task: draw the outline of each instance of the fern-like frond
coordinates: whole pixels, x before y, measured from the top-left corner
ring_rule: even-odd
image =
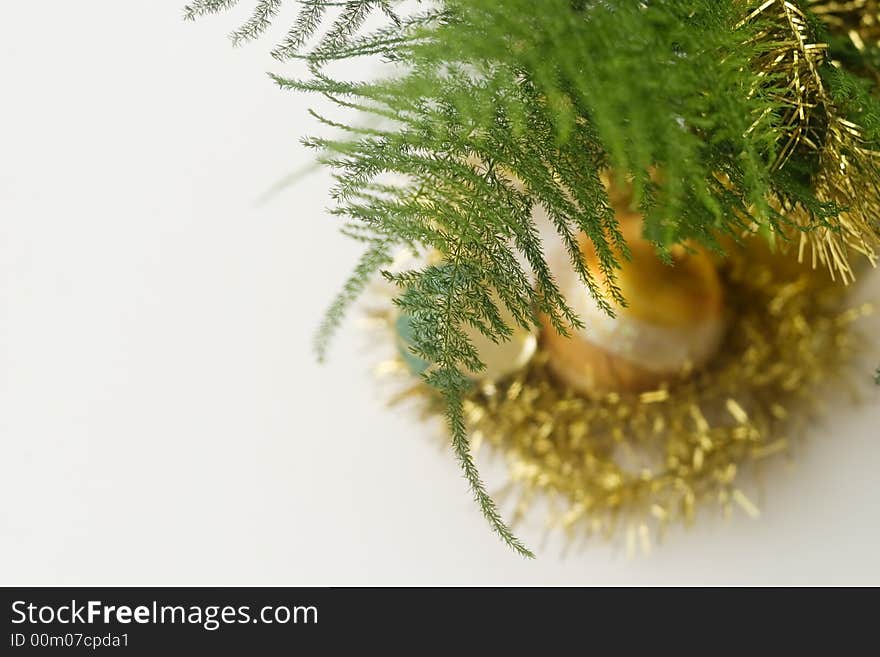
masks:
[[[386,240],[377,240],[369,237],[371,244],[362,256],[360,261],[326,312],[323,320],[315,338],[314,348],[320,360],[325,359],[328,344],[344,318],[346,310],[357,299],[376,272],[382,267],[388,265],[392,261],[389,244]]]
[[[243,25],[232,33],[231,37],[234,44],[237,45],[243,42],[255,39],[265,32],[271,24],[272,20],[277,14],[282,4],[282,0],[261,0],[258,4],[249,20]]]
[[[375,13],[384,15],[392,25],[399,26],[400,21],[392,6],[401,0],[298,0],[299,8],[295,19],[284,38],[272,51],[272,55],[279,60],[303,57],[305,46],[329,23],[328,29],[317,41],[312,54],[316,59],[334,59],[340,49],[344,49],[370,15]],[[272,24],[283,4],[283,0],[257,0],[250,18],[230,34],[231,41],[236,45],[259,38]],[[184,8],[184,17],[189,20],[204,16],[223,12],[239,5],[239,0],[194,0]],[[335,14],[335,18],[327,19]]]

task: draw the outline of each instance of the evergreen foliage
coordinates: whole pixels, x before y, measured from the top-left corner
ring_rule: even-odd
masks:
[[[422,3],[398,16],[393,0],[300,0],[294,24],[272,54],[279,59],[302,59],[310,71],[306,79],[273,78],[283,88],[320,94],[334,101],[342,112],[379,119],[372,128],[357,128],[355,118],[315,117],[341,130],[338,139],[311,138],[304,140],[335,173],[334,208],[349,235],[365,244],[365,254],[326,316],[315,343],[321,358],[346,309],[373,275],[387,265],[396,249],[437,250],[443,261],[410,272],[383,274],[401,289],[396,304],[412,318],[414,352],[432,364],[424,378],[445,397],[454,448],[481,509],[502,539],[523,555],[531,554],[511,533],[484,489],[470,455],[461,401],[470,384],[462,372],[483,366],[464,329],[473,326],[497,342],[512,334],[499,313],[500,302],[522,326],[532,326],[543,313],[562,334],[582,323],[565,301],[546,261],[531,209],[541,205],[559,233],[583,285],[609,313],[624,303],[614,273],[629,255],[599,174],[607,169],[632,182],[637,203],[645,217],[645,234],[663,253],[673,245],[691,239],[718,250],[720,235],[737,236],[749,228],[783,239],[789,222],[767,199],[775,197],[806,207],[817,223],[827,224],[842,208],[814,197],[810,184],[818,159],[809,149],[792,153],[783,168],[777,164],[791,126],[785,78],[757,73],[754,64],[776,48],[763,19],[742,21],[757,4],[738,0],[446,0]],[[870,145],[880,136],[880,113],[863,80],[826,64],[821,74],[850,119],[862,125]],[[395,73],[372,81],[342,80],[328,73],[328,64],[368,55],[396,63]],[[231,36],[236,43],[260,36],[279,11],[281,0],[260,0],[249,20]],[[190,18],[231,8],[237,0],[196,0],[185,9]],[[602,264],[599,278],[586,268],[576,237],[587,234]],[[361,29],[372,13],[384,18],[383,25],[368,32]],[[854,69],[867,64],[858,52],[845,51]]]

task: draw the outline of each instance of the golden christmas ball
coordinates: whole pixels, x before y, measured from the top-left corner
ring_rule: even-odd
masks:
[[[562,383],[583,394],[592,395],[613,392],[637,392],[653,389],[663,383],[682,378],[708,361],[718,349],[724,333],[724,308],[722,283],[715,265],[709,254],[699,249],[676,248],[672,253],[672,265],[661,261],[653,244],[642,238],[642,216],[630,211],[618,211],[622,231],[632,254],[632,260],[624,262],[617,281],[629,307],[618,308],[613,318],[600,308],[572,269],[558,272],[560,287],[574,310],[584,321],[586,328],[563,337],[543,318],[543,346],[551,370]],[[586,235],[579,240],[589,269],[599,280],[600,274],[596,253]]]

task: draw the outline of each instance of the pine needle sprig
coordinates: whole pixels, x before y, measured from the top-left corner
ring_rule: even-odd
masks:
[[[211,14],[218,13],[228,10],[234,7],[238,4],[239,0],[195,0],[190,4],[184,7],[184,18],[187,20],[193,20],[197,18]]]
[[[281,61],[288,59],[302,57],[304,49],[325,23],[328,13],[337,12],[329,28],[314,47],[313,54],[316,59],[334,59],[338,50],[345,47],[371,14],[382,13],[394,25],[400,26],[400,20],[393,8],[393,4],[399,4],[401,0],[297,0],[300,6],[295,20],[284,38],[272,51],[272,56]],[[280,10],[284,0],[257,0],[250,18],[242,25],[230,33],[230,38],[235,46],[257,39],[270,27]],[[194,0],[184,7],[184,18],[190,20],[211,14],[220,13],[233,8],[239,4],[239,0]]]
[[[280,9],[283,0],[262,0],[258,4],[249,20],[230,35],[234,46],[257,38],[265,32]]]
[[[311,36],[316,32],[326,11],[328,3],[321,0],[304,0],[296,21],[287,34],[283,42],[278,45],[272,52],[273,57],[282,60],[299,55]]]
[[[391,263],[392,258],[387,241],[370,238],[371,244],[361,257],[359,262],[326,312],[314,340],[314,349],[320,360],[324,361],[329,343],[342,322],[349,306],[358,298],[377,271]]]
[[[465,323],[487,332],[494,330],[503,335],[509,335],[509,328],[505,326],[484,288],[473,286],[473,276],[465,274],[471,263],[455,251],[444,265],[427,267],[418,277],[388,275],[389,279],[406,288],[397,305],[412,318],[411,327],[417,336],[415,353],[435,364],[424,375],[426,382],[442,393],[453,447],[467,482],[484,516],[500,538],[520,555],[530,558],[534,556],[517,538],[502,518],[493,499],[486,491],[471,454],[468,433],[464,419],[463,400],[473,383],[460,371],[465,368],[475,372],[483,368],[477,353],[461,328]]]

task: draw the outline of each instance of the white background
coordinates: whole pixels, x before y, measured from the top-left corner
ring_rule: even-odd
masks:
[[[358,250],[337,234],[334,219],[327,214],[329,177],[320,171],[266,203],[257,202],[271,185],[310,161],[297,139],[314,128],[304,111],[310,101],[276,88],[263,72],[286,70],[268,56],[270,40],[235,50],[224,37],[236,22],[232,15],[186,24],[180,19],[183,0],[3,2],[0,48],[0,584],[539,584],[880,583],[880,445],[880,391],[868,381],[873,361],[864,363],[858,385],[863,405],[833,402],[794,465],[772,469],[761,519],[711,520],[676,534],[649,558],[629,560],[620,548],[597,543],[563,559],[553,538],[531,563],[514,556],[493,537],[474,507],[451,455],[437,446],[432,431],[404,411],[388,411],[370,373],[373,360],[357,327],[344,332],[325,367],[315,363],[309,341],[322,312],[353,264]],[[526,542],[540,546],[540,531],[525,527]],[[880,297],[876,276],[860,293]]]

